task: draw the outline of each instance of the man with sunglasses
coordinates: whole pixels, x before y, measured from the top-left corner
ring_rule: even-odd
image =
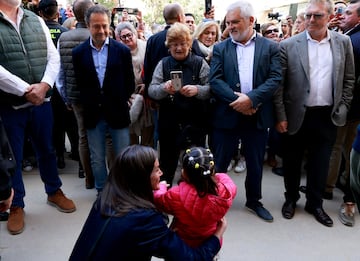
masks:
[[[283,81],[274,98],[275,102],[277,121],[276,127],[279,132],[284,133],[284,140],[283,166],[285,189],[285,202],[282,208],[282,214],[285,219],[292,219],[295,213],[296,203],[300,198],[299,189],[301,174],[301,169],[304,152],[307,151],[307,185],[305,211],[313,215],[317,221],[326,226],[331,227],[333,223],[332,219],[327,215],[322,206],[322,195],[325,187],[332,147],[336,138],[337,126],[342,126],[346,123],[346,119],[352,98],[352,93],[354,82],[354,60],[352,47],[350,39],[336,32],[328,30],[327,25],[334,10],[332,0],[310,0],[305,11],[305,31],[290,38],[280,42],[281,61],[283,72]]]

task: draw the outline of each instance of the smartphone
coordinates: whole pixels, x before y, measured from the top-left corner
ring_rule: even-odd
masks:
[[[336,17],[340,18],[338,17],[342,16],[343,12],[343,8],[342,7],[338,7],[336,11]]]
[[[138,8],[134,8],[120,7],[116,7],[118,8],[114,8],[117,12],[122,13],[124,11],[125,11],[130,15],[137,15],[138,11]]]
[[[212,0],[205,0],[205,12],[208,13],[210,12],[212,5]]]
[[[170,74],[172,85],[176,91],[178,91],[182,88],[183,84],[183,75],[182,71],[171,71]]]

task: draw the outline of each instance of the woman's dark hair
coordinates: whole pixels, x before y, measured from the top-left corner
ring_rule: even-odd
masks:
[[[121,216],[126,214],[130,211],[138,209],[155,209],[153,202],[153,191],[150,177],[154,167],[154,164],[157,158],[157,153],[153,148],[139,145],[131,145],[133,146],[126,147],[115,160],[114,164],[110,171],[107,181],[99,198],[100,202],[100,210],[103,215],[108,216]]]
[[[216,181],[214,176],[215,172],[214,167],[214,160],[213,155],[210,150],[200,147],[192,147],[194,148],[187,149],[183,157],[183,165],[182,167],[188,181],[190,183],[196,188],[199,197],[203,197],[207,194],[217,195],[217,186]]]

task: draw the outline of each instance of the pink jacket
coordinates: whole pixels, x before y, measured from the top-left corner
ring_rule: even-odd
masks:
[[[215,175],[218,187],[218,196],[210,195],[200,198],[194,186],[184,181],[178,185],[167,190],[166,184],[160,184],[160,189],[155,191],[154,192],[154,199],[156,207],[160,210],[174,216],[174,220],[172,227],[185,242],[190,246],[195,247],[201,244],[206,239],[216,231],[217,223],[225,215],[231,206],[237,192],[237,187],[229,176],[224,173],[219,173]]]

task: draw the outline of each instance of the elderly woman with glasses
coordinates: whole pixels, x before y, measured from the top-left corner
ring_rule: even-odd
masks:
[[[140,144],[153,147],[153,127],[152,116],[149,108],[142,97],[144,90],[144,85],[142,77],[146,45],[146,41],[142,40],[138,38],[138,33],[133,24],[129,22],[121,22],[116,26],[115,33],[116,39],[130,48],[136,87],[135,94],[132,95],[132,106],[130,110],[130,114],[132,122],[130,126],[130,144]]]
[[[207,130],[209,123],[207,106],[210,96],[210,89],[208,81],[209,70],[209,66],[205,60],[201,57],[191,53],[192,39],[189,28],[185,24],[176,23],[168,29],[165,45],[169,48],[170,56],[163,58],[158,64],[155,69],[152,80],[148,90],[149,96],[159,102],[159,131],[160,153],[160,164],[164,174],[164,178],[168,184],[172,184],[181,150],[194,145],[204,147]],[[173,71],[177,71],[177,81],[180,81],[180,88],[176,89],[174,82],[170,79]]]

